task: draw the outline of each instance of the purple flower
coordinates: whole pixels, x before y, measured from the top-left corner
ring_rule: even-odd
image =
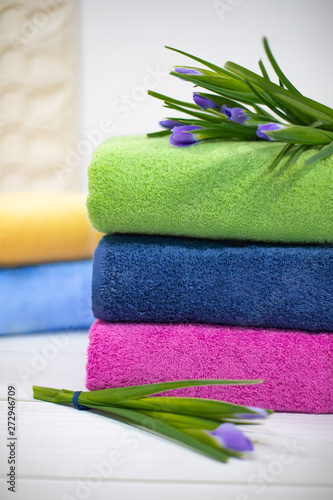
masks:
[[[268,414],[264,409],[256,407],[247,407],[248,409],[253,411],[257,413],[253,414],[247,413],[239,414],[235,414],[235,417],[243,419],[248,419],[265,418],[269,415]]]
[[[202,96],[199,94],[194,92],[193,95],[193,99],[195,103],[198,106],[203,110],[207,109],[208,108],[212,108],[219,109],[219,106],[213,101],[207,98]]]
[[[174,70],[175,72],[183,74],[194,75],[202,75],[202,73],[194,69],[190,68],[176,67]]]
[[[171,145],[179,147],[184,147],[193,145],[198,143],[199,141],[195,134],[188,133],[189,131],[202,129],[202,127],[195,126],[189,125],[183,126],[177,126],[172,129],[172,134],[169,140]]]
[[[211,432],[208,433],[216,439],[221,445],[223,447],[229,449],[233,451],[240,452],[253,451],[254,448],[252,443],[243,433],[237,426],[231,423],[222,423],[218,428]]]
[[[175,127],[180,126],[181,126],[181,124],[175,121],[171,120],[162,120],[164,121],[160,121],[159,124],[160,125],[165,128],[172,129]]]
[[[225,114],[227,116],[228,120],[228,121],[232,121],[241,125],[243,125],[247,121],[249,117],[244,114],[244,110],[243,109],[239,107],[229,108],[224,104],[221,109],[221,112]]]
[[[279,130],[283,128],[285,128],[285,126],[277,123],[269,123],[265,124],[260,124],[257,129],[256,133],[258,137],[268,140],[272,141],[276,140],[266,135],[265,131],[266,132],[272,131],[276,130]]]

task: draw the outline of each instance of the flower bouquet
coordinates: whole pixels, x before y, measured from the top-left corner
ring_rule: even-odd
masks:
[[[193,102],[185,102],[148,90],[150,95],[163,101],[167,109],[183,112],[192,118],[168,117],[159,124],[166,129],[159,132],[148,134],[148,138],[169,135],[172,146],[183,147],[191,146],[203,140],[261,140],[280,141],[286,143],[269,168],[274,169],[282,159],[288,156],[288,164],[292,167],[307,148],[314,147],[319,150],[305,161],[305,165],[310,165],[333,154],[333,109],[317,102],[302,95],[287,78],[274,58],[266,38],[263,41],[266,54],[278,79],[278,84],[272,82],[263,61],[259,61],[261,76],[233,62],[227,62],[223,68],[193,55],[171,47],[167,48],[190,58],[202,64],[206,68],[190,66],[175,67],[172,75],[209,91],[209,93],[198,91],[193,93]]]
[[[254,419],[264,419],[273,411],[259,408],[242,406],[214,400],[195,398],[165,396],[147,397],[162,392],[183,387],[194,387],[206,385],[244,385],[261,383],[261,380],[184,380],[86,392],[55,389],[33,386],[34,398],[45,401],[60,404],[71,404],[79,410],[97,410],[112,418],[135,426],[186,446],[221,462],[225,462],[231,457],[241,458],[243,452],[253,451],[253,444],[243,433],[239,428],[239,424],[252,423]]]

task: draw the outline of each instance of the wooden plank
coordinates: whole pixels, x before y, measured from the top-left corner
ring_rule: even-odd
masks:
[[[88,331],[70,332],[61,332],[16,336],[4,336],[0,338],[0,400],[5,397],[8,384],[14,384],[17,388],[18,396],[21,400],[32,401],[32,385],[67,388],[73,387],[78,390],[85,390],[85,368],[87,356],[88,338]]]
[[[85,478],[78,478],[74,480],[32,479],[21,479],[16,494],[6,492],[0,497],[4,500],[46,500],[108,500],[112,499],[121,500],[170,500],[170,497],[174,500],[201,500],[205,498],[212,500],[251,500],[258,497],[258,492],[255,487],[238,485],[189,483],[176,482],[172,483],[152,481],[148,482],[133,481],[129,482],[104,480],[97,477]],[[264,500],[279,500],[283,499],[304,500],[332,500],[332,489],[320,487],[281,487],[268,485],[265,491],[260,492],[259,499]]]
[[[34,401],[36,402],[18,402],[17,408],[18,422],[18,441],[17,445],[20,477],[63,478],[87,477],[91,473],[103,466],[108,467],[113,480],[147,480],[176,481],[180,480],[210,482],[248,484],[259,487],[265,484],[286,485],[333,486],[332,474],[333,462],[331,455],[332,447],[332,432],[333,416],[276,414],[259,426],[247,426],[247,434],[257,440],[256,451],[245,460],[231,460],[229,464],[221,464],[175,444],[126,425],[89,412],[80,412],[70,407],[58,406],[49,403]],[[3,423],[6,415],[6,404],[2,402],[0,407]],[[4,448],[1,449],[1,471],[5,471]],[[6,425],[1,425],[2,443],[6,437]]]
[[[1,352],[14,353],[24,352],[34,349],[41,350],[46,343],[52,342],[59,346],[60,350],[65,348],[68,353],[81,353],[83,348],[85,348],[88,344],[88,337],[89,333],[88,330],[76,330],[66,332],[58,331],[60,332],[39,333],[16,335],[0,335],[0,342]]]

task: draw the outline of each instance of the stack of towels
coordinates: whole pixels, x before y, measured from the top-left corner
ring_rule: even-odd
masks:
[[[61,330],[88,329],[93,319],[91,308],[91,291],[92,257],[100,236],[90,225],[86,214],[85,193],[33,193],[9,193],[1,194],[0,201],[0,334],[15,334]]]
[[[330,158],[307,168],[300,162],[291,168],[282,166],[268,173],[268,167],[284,145],[267,142],[204,142],[188,148],[174,148],[165,138],[149,139],[142,136],[111,138],[96,150],[89,171],[88,215],[94,228],[106,234],[99,243],[94,256],[92,293],[93,313],[97,319],[90,330],[87,370],[87,389],[92,390],[182,379],[213,378],[244,379],[264,379],[264,384],[249,386],[224,386],[189,388],[173,391],[173,395],[213,398],[241,404],[288,412],[333,413],[333,162]]]

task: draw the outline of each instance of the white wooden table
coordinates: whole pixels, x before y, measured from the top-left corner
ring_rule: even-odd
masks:
[[[246,433],[256,440],[255,452],[243,460],[232,459],[228,464],[221,464],[182,447],[126,425],[89,412],[32,400],[32,385],[81,390],[85,389],[85,369],[88,332],[41,334],[0,338],[0,418],[0,470],[1,474],[0,499],[31,500],[91,500],[164,500],[168,499],[177,500],[221,500],[290,500],[331,500],[333,496],[333,415],[275,414],[260,426],[247,426]],[[17,461],[15,493],[7,490],[6,475],[9,471],[7,441],[7,385],[16,386],[17,439],[15,448]]]

